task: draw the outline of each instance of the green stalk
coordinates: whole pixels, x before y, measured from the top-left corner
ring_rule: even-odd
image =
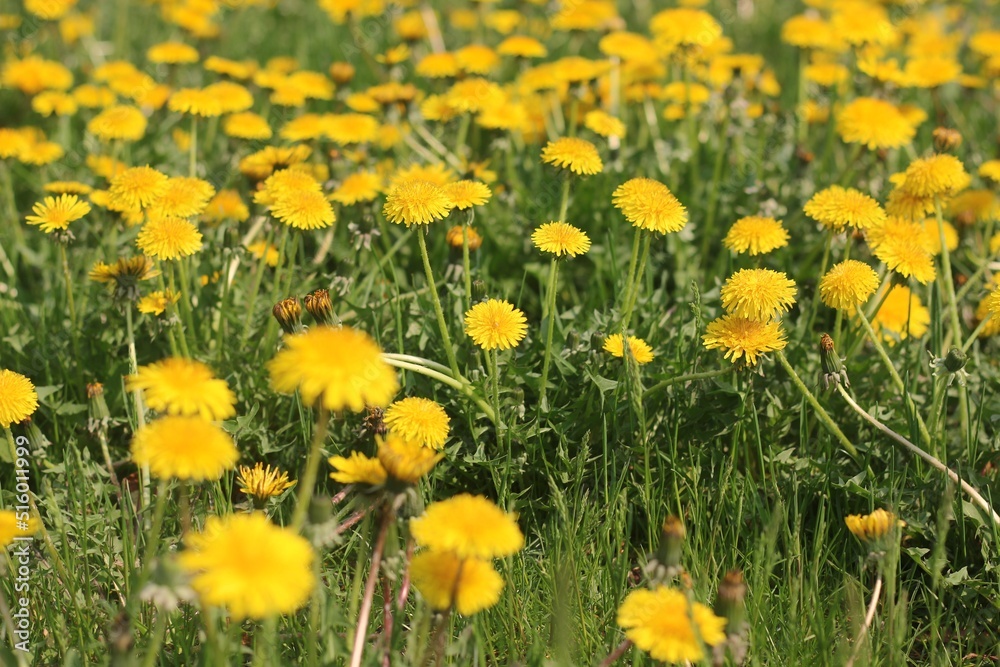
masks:
[[[837,384],[837,388],[841,395],[856,412],[879,430],[903,446],[909,451],[920,458],[939,471],[947,475],[952,482],[958,483],[974,502],[978,506],[1000,527],[1000,517],[977,490],[961,478],[953,471],[939,460],[882,423],[858,405],[842,385]]]
[[[438,296],[432,268],[430,262],[425,239],[425,230],[419,229],[417,233],[419,247],[423,263],[428,288],[430,293],[447,358],[454,377],[461,376],[457,360],[440,301]]]
[[[554,256],[551,261],[546,299],[547,305],[547,319],[546,341],[543,359],[543,365],[540,384],[539,404],[542,411],[547,410],[546,393],[552,343],[556,316],[556,290],[558,267],[558,259]]]
[[[954,284],[954,279],[950,259],[950,255],[944,234],[944,227],[943,216],[940,198],[935,196],[934,204],[941,254],[943,278],[947,300],[947,306],[951,322],[952,338],[956,343],[962,340],[961,336],[962,332],[957,306]],[[961,439],[963,443],[967,442],[969,431],[969,405],[967,391],[960,387],[959,394],[959,411]]]
[[[299,491],[290,527],[296,531],[300,531],[305,522],[316,481],[321,457],[321,448],[327,434],[330,417],[330,411],[321,405],[304,472],[299,481]]]
[[[883,364],[890,375],[896,390],[900,392],[909,411],[915,417],[921,438],[928,447],[931,443],[931,437],[923,420],[905,387],[902,379],[899,375],[880,340],[862,309],[858,308],[856,312],[869,338],[872,342]]]
[[[445,367],[444,372],[439,371],[427,366],[420,362],[409,362],[404,359],[407,355],[393,355],[383,354],[383,358],[386,362],[395,367],[415,372],[437,380],[460,391],[474,402],[492,422],[496,422],[496,415],[492,407],[483,399],[476,394],[471,384],[463,377],[455,379],[445,373],[449,372]]]
[[[156,498],[153,515],[152,522],[144,549],[141,565],[143,575],[139,578],[143,582],[150,569],[151,563],[156,554],[157,548],[160,544],[160,535],[162,528],[168,496],[168,480],[166,478],[158,480]]]
[[[732,369],[723,368],[715,370],[676,376],[671,378],[666,379],[647,389],[643,393],[643,399],[647,399],[673,385],[693,381],[708,379],[724,375],[730,373]]]
[[[137,374],[137,359],[131,303],[126,303],[125,308],[127,341],[129,357],[129,370],[132,375]],[[150,472],[148,464],[140,466],[140,481],[142,504],[143,509],[148,507],[151,501],[150,492]],[[145,426],[145,416],[141,390],[137,389],[133,392],[134,407],[136,415],[137,431]]]
[[[631,299],[631,294],[638,264],[641,242],[642,229],[636,227],[626,283],[621,303],[623,316],[626,313],[628,305]]]
[[[154,629],[153,636],[147,649],[142,663],[142,667],[154,667],[160,652],[167,627],[168,615],[165,610],[158,610],[156,622]]]
[[[467,218],[463,226],[462,248],[463,272],[466,302],[466,310],[471,309],[472,294],[471,265],[468,238],[470,228],[475,216],[474,211],[474,207],[470,207]]]
[[[652,233],[647,233],[643,235],[641,257],[635,274],[630,297],[623,315],[622,332],[623,336],[627,335],[628,326],[639,294],[649,253]]]
[[[180,328],[180,342],[181,350],[184,356],[190,358],[191,356],[187,340],[187,329],[190,327],[185,308],[183,307],[178,308],[176,304],[172,307],[178,311],[182,321]],[[172,263],[168,264],[169,270],[167,273],[169,289],[177,295],[178,291],[176,284],[174,267]]]
[[[857,461],[861,461],[859,453],[826,411],[819,403],[814,394],[810,391],[790,364],[782,351],[778,350],[776,355],[779,362],[789,375],[796,387],[813,408],[817,416],[827,429],[838,441],[848,454]]]
[[[979,335],[991,320],[992,314],[988,313],[986,317],[979,323],[975,329],[962,346],[962,352],[965,353],[969,350]]]
[[[70,320],[71,330],[75,330],[76,320],[76,312],[73,292],[72,281],[68,260],[65,243],[59,242],[58,244],[60,251],[63,272],[65,283],[67,302]]]
[[[241,346],[245,344],[249,337],[250,330],[253,320],[256,299],[261,285],[263,275],[266,269],[266,258],[267,254],[266,250],[261,254],[253,280],[252,287],[248,296],[247,309],[247,313],[242,336]],[[287,239],[287,228],[285,228],[282,238],[281,247],[279,250],[279,268],[282,259],[284,259],[285,246]],[[266,243],[270,244],[270,238],[268,238]]]
[[[571,176],[568,172],[564,178],[564,179],[561,197],[560,210],[558,221],[562,222],[566,222],[566,216],[568,211],[568,207],[570,188],[570,180]]]
[[[189,151],[189,176],[193,178],[196,176],[197,156],[197,116],[192,113],[191,120],[191,131]]]

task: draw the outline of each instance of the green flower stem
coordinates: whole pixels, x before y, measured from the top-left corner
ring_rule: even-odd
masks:
[[[461,377],[455,352],[439,298],[427,249],[425,237],[426,231],[422,229],[416,231],[429,292],[431,296],[446,355],[454,377]]]
[[[542,410],[547,410],[546,396],[547,382],[551,355],[551,351],[556,315],[556,291],[558,268],[558,259],[554,256],[550,265],[548,289],[546,296],[547,308],[547,316],[546,340],[543,358],[543,365],[540,383],[539,403]]]
[[[274,652],[277,629],[277,616],[272,616],[265,619],[263,626],[255,635],[253,667],[265,667],[276,663]],[[312,611],[313,604],[310,611]]]
[[[580,91],[573,91],[572,86],[569,91],[571,96],[570,105],[570,113],[567,130],[567,136],[572,137],[576,136],[577,125],[579,112],[580,95]]]
[[[189,153],[189,176],[193,178],[196,176],[197,156],[197,116],[192,113],[191,120],[191,127]]]
[[[187,340],[187,329],[190,327],[185,308],[183,306],[179,308],[175,305],[174,308],[178,311],[182,321],[180,328],[180,335],[179,337],[181,350],[184,356],[190,358],[191,356]],[[178,291],[176,286],[175,273],[174,268],[172,263],[168,264],[169,269],[167,273],[169,289],[176,295]]]
[[[947,306],[951,322],[952,334],[952,340],[957,343],[962,340],[962,332],[954,286],[954,281],[949,252],[944,233],[944,223],[940,197],[936,197],[934,201],[935,212],[937,223],[943,274],[942,278],[945,286],[945,292],[947,299]],[[963,387],[959,389],[959,406],[960,432],[963,444],[967,441],[969,432],[969,417],[970,409],[967,392]]]
[[[643,399],[647,399],[655,395],[673,385],[678,384],[721,376],[733,371],[729,368],[725,368],[715,370],[676,376],[671,378],[666,379],[647,389],[643,393]]]
[[[451,370],[445,365],[417,356],[398,353],[382,353],[386,359],[398,360],[415,364],[447,374],[451,373]],[[465,377],[460,377],[456,380],[469,384]]]
[[[990,253],[976,271],[956,293],[956,302],[960,303],[977,284],[979,280],[989,268],[991,261],[996,258],[997,253]]]
[[[327,434],[331,414],[327,408],[320,406],[319,413],[312,440],[305,468],[298,484],[299,488],[297,500],[290,527],[298,532],[303,527],[314,490],[321,458],[321,448]]]
[[[471,310],[472,292],[471,266],[469,244],[469,231],[475,216],[474,211],[474,207],[470,207],[467,218],[463,226],[462,247],[463,273],[465,293],[465,302],[466,310]]]
[[[460,158],[464,155],[467,138],[471,122],[471,114],[467,112],[462,115],[460,123],[455,145],[454,154]]]
[[[961,478],[957,474],[938,459],[911,442],[885,425],[858,405],[843,386],[838,385],[837,389],[841,395],[858,414],[872,425],[897,442],[910,452],[922,459],[934,468],[948,476],[951,481],[960,485],[963,491],[972,499],[974,503],[987,513],[996,524],[1000,527],[1000,517],[977,490]]]
[[[65,243],[59,242],[58,244],[60,251],[63,274],[65,282],[66,294],[70,320],[71,330],[75,330],[76,322],[76,313],[71,274],[70,271]]]
[[[713,167],[712,184],[710,193],[701,246],[701,260],[704,264],[703,268],[708,269],[710,244],[714,238],[714,229],[718,210],[719,196],[722,179],[722,171],[727,153],[729,138],[729,132],[732,114],[727,113],[724,118],[719,137],[720,144],[716,154]]]
[[[623,317],[631,297],[632,284],[635,279],[635,275],[638,263],[641,244],[642,229],[636,227],[635,232],[628,272],[624,291],[621,300],[621,308]]]
[[[638,298],[649,254],[652,233],[643,234],[641,256],[638,266],[636,270],[630,296],[625,308],[622,325],[622,335],[627,337],[628,326],[635,306]]]
[[[125,306],[126,328],[129,362],[129,371],[132,376],[137,373],[137,359],[132,312],[132,304],[128,302]],[[142,504],[143,509],[148,507],[151,502],[150,491],[150,472],[148,464],[140,466],[140,481]],[[145,414],[141,391],[137,388],[132,392],[136,417],[137,431],[145,426]]]
[[[382,512],[382,519],[373,549],[368,577],[366,582],[364,594],[354,634],[350,667],[361,667],[363,649],[366,641],[370,615],[375,588],[379,578],[379,574],[385,545],[390,527],[395,517],[395,508],[387,502]]]
[[[244,346],[249,338],[250,330],[253,320],[256,299],[262,282],[263,275],[266,269],[266,260],[267,254],[265,246],[265,250],[261,255],[256,268],[251,289],[248,296],[248,300],[246,308],[246,318],[242,336],[241,347]],[[283,230],[281,245],[278,256],[279,268],[284,255],[288,232],[287,227]],[[271,238],[266,239],[268,246],[270,245]]]
[[[813,408],[817,416],[831,434],[837,439],[848,454],[857,461],[861,461],[859,453],[823,407],[819,403],[814,394],[810,391],[790,364],[782,351],[778,350],[776,355],[779,362],[789,375],[795,385]]]
[[[570,189],[571,175],[567,172],[564,177],[563,185],[560,204],[560,211],[558,221],[562,222],[566,222],[566,215],[567,217]]]
[[[855,641],[855,646],[848,660],[845,664],[845,667],[852,667],[864,645],[863,641],[874,618],[883,583],[882,573],[880,571],[877,576],[865,617],[864,622]]]
[[[140,578],[140,585],[133,590],[139,591],[150,570],[152,561],[156,554],[157,548],[160,544],[160,538],[167,501],[169,497],[167,479],[159,479],[157,486],[156,500],[154,506],[152,522],[145,543],[141,565],[142,571]]]
[[[167,627],[168,615],[166,611],[161,609],[157,611],[157,617],[152,637],[148,646],[142,663],[142,667],[154,667],[160,652]]]
[[[907,408],[916,420],[921,437],[927,446],[931,446],[931,436],[911,397],[880,340],[863,310],[859,308],[856,312],[868,336],[876,350],[883,364],[889,373],[896,389],[904,399]]]
[[[498,349],[494,348],[491,353],[488,353],[491,359],[492,369],[492,387],[493,391],[492,395],[494,412],[496,417],[494,421],[495,425],[499,428],[501,422],[500,415],[499,390],[499,380]]]
[[[383,354],[383,358],[391,365],[395,367],[415,372],[437,380],[460,391],[474,402],[492,422],[496,422],[496,416],[492,407],[483,399],[476,394],[471,384],[463,377],[457,380],[448,375],[447,369],[441,372],[418,363],[412,363]]]
[[[834,233],[830,230],[826,230],[824,248],[819,271],[816,275],[821,278],[825,275],[829,260]],[[812,331],[812,327],[814,322],[820,300],[816,295],[812,301],[806,331]]]
[[[694,188],[699,182],[698,174],[699,170],[700,147],[697,134],[697,122],[692,101],[691,86],[691,69],[686,62],[681,66],[683,80],[685,88],[685,118],[687,127],[689,146],[691,153],[690,163],[691,191],[694,192]]]
[[[980,334],[986,327],[992,318],[992,314],[988,313],[986,317],[979,323],[975,329],[962,346],[962,352],[964,353],[968,351]]]

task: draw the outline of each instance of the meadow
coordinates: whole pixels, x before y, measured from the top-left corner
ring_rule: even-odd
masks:
[[[0,541],[0,663],[6,665],[253,666],[990,665],[1000,664],[1000,280],[1000,6],[996,1],[777,0],[516,0],[449,2],[430,0],[18,0],[0,4]]]

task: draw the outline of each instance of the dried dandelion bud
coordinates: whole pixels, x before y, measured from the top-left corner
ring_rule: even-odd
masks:
[[[686,534],[685,528],[681,518],[674,516],[669,516],[664,522],[661,529],[661,539],[656,553],[652,554],[643,572],[651,582],[662,583],[684,573],[681,565],[683,545]]]
[[[718,595],[715,606],[715,613],[719,616],[727,619],[726,634],[738,634],[742,629],[745,618],[745,611],[744,600],[747,588],[740,570],[730,570],[719,584]]]
[[[273,307],[272,312],[282,329],[287,334],[296,333],[301,327],[301,314],[302,310],[297,297],[290,297],[280,301]]]
[[[950,128],[940,127],[936,127],[932,134],[936,151],[943,152],[953,151],[961,145],[963,140],[961,134],[956,130]]]
[[[349,63],[341,61],[333,62],[329,67],[329,73],[331,78],[337,83],[342,85],[351,81],[355,74],[355,67]]]
[[[95,436],[102,431],[105,433],[110,419],[110,413],[104,395],[103,384],[95,382],[86,384],[86,392],[88,400],[88,415],[87,428],[89,432]]]
[[[318,289],[306,295],[304,299],[305,307],[307,311],[317,324],[331,326],[333,325],[333,315],[332,302],[329,293],[327,289]]]

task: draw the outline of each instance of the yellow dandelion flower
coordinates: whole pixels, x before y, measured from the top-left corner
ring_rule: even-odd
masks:
[[[0,372],[0,427],[9,428],[12,423],[19,423],[33,414],[38,406],[38,398],[34,386],[28,378],[11,370],[3,369]]]
[[[279,261],[279,251],[277,247],[269,243],[265,240],[261,240],[247,246],[247,250],[257,259],[264,258],[267,265],[272,267],[276,267]]]
[[[722,28],[716,19],[703,10],[689,7],[681,7],[662,10],[653,16],[649,24],[650,30],[656,38],[670,45],[679,46],[705,47],[710,45],[722,36]]]
[[[149,205],[149,217],[170,217],[187,218],[200,214],[205,208],[215,193],[214,187],[206,181],[198,178],[188,177],[170,177],[164,190],[156,200]]]
[[[323,130],[325,135],[340,146],[358,143],[368,143],[377,140],[380,127],[377,119],[366,114],[350,113],[349,114],[329,115],[324,119]]]
[[[32,109],[43,116],[48,117],[54,114],[57,116],[73,116],[78,110],[79,105],[72,95],[61,91],[45,91],[32,98],[31,103]]]
[[[989,294],[981,299],[976,309],[975,316],[978,324],[982,324],[981,328],[977,327],[979,330],[978,338],[988,338],[1000,334],[1000,317],[995,317],[991,311],[991,306],[993,305],[992,294]]]
[[[576,174],[583,175],[592,175],[603,171],[603,164],[597,149],[592,143],[585,140],[573,137],[563,137],[547,143],[543,149],[541,156],[544,163],[567,169]]]
[[[335,215],[328,199],[319,191],[296,190],[279,194],[270,208],[272,216],[293,228],[306,230],[329,227],[335,220]]]
[[[313,565],[315,554],[309,542],[291,529],[277,527],[261,512],[248,514],[234,514],[223,518],[209,517],[202,532],[185,536],[186,549],[179,554],[178,560],[182,568],[191,574],[191,585],[204,605],[225,607],[237,621],[247,618],[260,619],[293,612],[307,603],[316,585]]]
[[[936,256],[940,254],[942,250],[939,232],[939,225],[936,218],[930,218],[923,221],[922,225],[923,233],[923,244],[932,254]],[[949,221],[944,221],[940,228],[943,232],[947,249],[951,252],[957,250],[959,242],[959,237],[956,229]]]
[[[466,210],[476,206],[480,206],[486,203],[491,197],[492,193],[489,187],[485,184],[477,181],[465,180],[462,180],[445,185],[444,189],[454,208],[461,210]]]
[[[140,313],[158,316],[164,313],[169,306],[177,303],[181,297],[180,293],[174,292],[170,289],[154,291],[139,300],[137,307]]]
[[[752,256],[767,253],[787,245],[790,237],[781,222],[769,217],[749,216],[737,220],[730,229],[722,243],[731,250],[739,254],[748,253]]]
[[[497,603],[504,584],[502,578],[489,562],[477,559],[462,559],[450,552],[427,550],[413,556],[410,565],[410,573],[414,585],[433,610],[444,611],[454,608],[460,615],[469,616],[491,607]]]
[[[146,207],[161,197],[167,188],[168,176],[148,166],[137,167],[127,168],[114,174],[109,180],[109,202],[119,210],[137,210]]]
[[[631,355],[639,365],[643,365],[652,361],[654,357],[652,349],[643,339],[633,336],[628,336],[628,343]],[[606,338],[602,348],[613,356],[620,358],[624,357],[624,347],[622,334],[612,334]]]
[[[625,634],[637,647],[646,652],[655,660],[671,663],[700,662],[705,657],[702,643],[712,647],[725,641],[726,619],[716,616],[709,607],[697,602],[689,602],[684,592],[661,585],[652,590],[638,589],[631,591],[618,609],[617,624],[625,630]]]
[[[369,458],[358,452],[352,452],[350,457],[335,456],[328,459],[329,464],[334,468],[335,472],[330,473],[330,478],[342,484],[364,484],[372,486],[381,486],[386,482],[387,472],[378,458]]]
[[[143,253],[151,257],[163,260],[171,260],[192,255],[202,249],[202,235],[193,224],[184,219],[172,217],[161,217],[148,220],[141,228],[136,240],[138,246]]]
[[[567,255],[573,257],[586,253],[591,246],[591,242],[586,233],[574,226],[564,222],[549,222],[538,227],[532,235],[532,241],[538,249],[558,256]]]
[[[77,0],[25,0],[24,7],[26,11],[44,20],[58,20],[63,18],[77,4]]]
[[[488,559],[512,555],[524,547],[524,537],[516,521],[516,515],[506,513],[485,497],[464,493],[429,505],[422,516],[412,519],[410,523],[411,534],[417,544],[434,550],[450,552],[461,558],[477,558]]]
[[[840,231],[849,225],[857,229],[864,229],[884,222],[887,214],[873,198],[855,189],[831,186],[814,194],[803,208],[806,215],[831,230]]]
[[[644,178],[633,178],[620,185],[614,192],[612,200],[615,207],[620,209],[628,221],[638,228],[657,233],[670,233],[680,231],[687,224],[688,218],[687,210],[676,198],[666,185],[652,179]]]
[[[978,175],[982,178],[996,183],[1000,183],[1000,159],[988,160],[979,166]]]
[[[199,61],[198,50],[188,44],[172,41],[155,44],[147,49],[146,56],[149,61],[154,63],[173,64],[194,63]]]
[[[878,149],[898,148],[910,142],[916,134],[916,127],[893,104],[876,98],[860,97],[845,105],[837,117],[837,130],[845,143],[859,143],[873,150]]]
[[[785,273],[766,269],[742,269],[729,277],[721,290],[722,305],[729,314],[746,318],[766,321],[790,309],[795,302],[796,287],[794,281],[790,280]]]
[[[43,188],[46,192],[57,194],[66,194],[87,195],[93,191],[92,186],[78,181],[52,181],[44,185]]]
[[[271,498],[276,497],[295,485],[296,481],[289,481],[288,473],[259,462],[252,468],[245,466],[239,466],[236,480],[241,492],[253,498],[257,504],[262,504]]]
[[[601,110],[593,110],[585,114],[584,119],[584,125],[593,132],[603,137],[621,137],[625,136],[625,126],[622,121]]]
[[[75,195],[64,194],[57,197],[45,197],[43,202],[35,203],[32,210],[34,214],[26,217],[28,224],[39,225],[41,230],[47,234],[59,230],[66,230],[71,222],[78,220],[90,212],[92,207],[86,202],[81,200]]]
[[[912,221],[921,220],[927,215],[934,211],[934,198],[921,196],[897,187],[892,190],[886,203],[886,212],[891,216]]]
[[[14,543],[16,537],[29,537],[38,531],[39,526],[39,522],[37,518],[31,515],[26,523],[23,519],[23,515],[19,518],[18,513],[14,510],[0,510],[0,548],[5,548]]]
[[[450,420],[443,407],[433,400],[417,397],[409,397],[395,402],[386,409],[384,416],[384,422],[391,430],[406,439],[439,450],[443,448],[450,431]]]
[[[301,334],[285,336],[285,346],[268,364],[272,387],[278,392],[291,393],[298,389],[305,405],[319,404],[331,411],[350,410],[358,413],[368,406],[381,407],[387,406],[398,389],[398,380],[393,368],[382,359],[380,347],[366,333],[350,328],[317,327]]]
[[[150,258],[143,256],[129,258],[120,258],[110,265],[100,261],[89,271],[89,278],[94,281],[108,284],[116,300],[124,300],[133,301],[139,298],[139,282],[148,280],[161,274],[153,268],[153,263]]]
[[[897,519],[894,514],[883,509],[878,509],[867,515],[850,515],[845,518],[845,522],[851,533],[864,542],[878,544],[895,529],[903,527],[905,523]]]
[[[467,244],[470,251],[474,251],[481,247],[483,240],[482,236],[473,227],[465,225],[455,225],[449,229],[446,235],[446,240],[450,247],[461,249],[466,241],[463,237],[468,236]]]
[[[919,297],[906,286],[902,285],[894,285],[883,301],[878,311],[872,319],[872,325],[882,340],[890,344],[904,340],[909,337],[922,338],[928,330],[930,322],[930,312],[921,302]]]
[[[223,122],[223,132],[230,137],[255,140],[266,140],[272,138],[273,132],[266,119],[255,113],[247,111],[237,113],[227,116]]]
[[[417,224],[427,225],[432,221],[446,217],[454,205],[452,200],[445,188],[428,181],[418,180],[405,180],[389,190],[383,210],[384,215],[391,223],[408,225]]]
[[[767,352],[781,350],[788,344],[779,321],[764,322],[732,315],[726,315],[706,325],[706,332],[703,336],[703,343],[706,349],[726,349],[725,358],[730,359],[735,363],[743,358],[748,366],[756,365],[759,356]]]
[[[968,186],[970,178],[960,160],[951,154],[938,154],[927,158],[921,158],[913,161],[904,172],[903,182],[898,186],[903,190],[918,197],[929,198],[947,196]]]
[[[415,484],[433,468],[444,456],[440,453],[415,441],[411,441],[391,431],[385,437],[377,438],[378,446],[378,459],[390,478],[404,484]]]
[[[931,249],[927,246],[922,223],[891,217],[883,224],[869,230],[867,240],[876,257],[887,264],[889,269],[905,277],[912,277],[922,284],[926,284],[935,278],[936,274]]]
[[[331,200],[346,205],[351,205],[374,200],[382,190],[383,180],[381,175],[373,171],[358,171],[346,177],[330,196]]]
[[[819,284],[819,291],[822,301],[829,307],[839,310],[849,311],[866,302],[878,287],[878,275],[868,264],[855,260],[846,260],[832,267],[822,279]]]
[[[151,475],[158,478],[170,478],[193,481],[218,480],[226,470],[233,469],[239,456],[238,452],[230,436],[217,425],[200,417],[166,416],[148,424],[137,431],[131,444],[131,458],[136,465],[149,467]]]
[[[504,39],[497,47],[497,53],[501,55],[525,58],[543,58],[548,55],[548,51],[544,44],[538,40],[529,36],[517,35],[513,35]]]
[[[457,58],[454,53],[443,52],[428,54],[417,63],[415,70],[416,74],[430,78],[446,78],[453,77],[459,74],[460,70]]]
[[[1000,287],[996,287],[985,300],[986,310],[994,317],[1000,318]]]
[[[492,299],[474,305],[465,315],[465,331],[479,347],[485,350],[505,350],[515,346],[525,337],[527,330],[525,314],[507,301]]]
[[[970,225],[976,222],[985,222],[991,220],[1000,220],[1000,199],[992,191],[984,189],[978,189],[964,191],[950,200],[946,213],[961,225]]]
[[[442,163],[433,163],[428,165],[414,164],[405,168],[400,168],[393,176],[390,183],[390,188],[396,187],[407,181],[426,181],[442,187],[457,180],[456,173]]]
[[[460,113],[477,113],[485,109],[496,106],[504,101],[506,96],[502,89],[495,83],[479,77],[468,77],[452,85],[443,97],[450,107]]]
[[[246,221],[249,217],[249,210],[236,190],[226,189],[219,191],[207,204],[201,216],[202,220],[209,223],[218,223],[228,220],[240,222]]]
[[[197,416],[213,421],[228,419],[236,414],[235,409],[236,397],[224,380],[216,378],[208,366],[195,360],[176,357],[139,367],[136,374],[128,377],[126,383],[128,391],[142,391],[147,406],[154,410],[172,415]]]

